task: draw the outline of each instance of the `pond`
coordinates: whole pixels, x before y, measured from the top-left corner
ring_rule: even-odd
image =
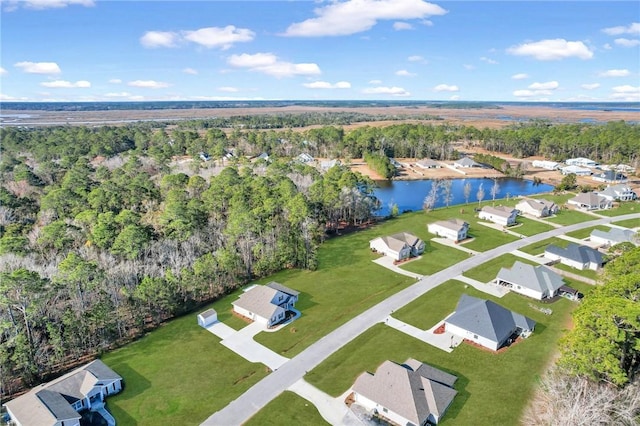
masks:
[[[400,212],[422,210],[424,200],[431,189],[433,180],[413,180],[411,181],[376,181],[377,187],[373,193],[380,201],[380,209],[376,211],[376,215],[385,216],[390,214],[392,205],[397,204]],[[470,183],[471,187],[469,198],[469,203],[478,202],[477,193],[481,184],[484,191],[484,201],[492,199],[491,191],[494,185],[494,180],[489,178],[467,178],[465,179],[452,179],[452,199],[449,205],[465,204],[464,189],[465,184]],[[501,178],[496,180],[499,187],[496,199],[549,192],[553,190],[553,186],[546,184],[536,184],[532,181],[512,178]],[[435,207],[442,207],[446,205],[443,199],[442,189],[440,189]]]

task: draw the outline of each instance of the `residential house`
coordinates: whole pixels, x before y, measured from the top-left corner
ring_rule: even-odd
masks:
[[[623,184],[618,184],[616,185],[611,185],[601,191],[596,191],[596,195],[597,194],[606,198],[611,201],[631,201],[637,199],[637,194],[632,190],[630,186]]]
[[[580,209],[587,210],[595,210],[610,209],[612,206],[612,202],[605,197],[592,192],[586,193],[581,193],[567,201],[568,204],[573,205]]]
[[[234,312],[269,327],[273,326],[285,320],[287,311],[293,308],[298,299],[299,293],[296,291],[275,282],[271,282],[266,285],[255,285],[247,290],[234,302],[232,302]]]
[[[402,365],[386,360],[379,366],[374,374],[367,372],[360,375],[356,380],[352,388],[354,400],[358,404],[389,421],[393,424],[421,426],[428,423],[437,424],[444,415],[457,393],[453,386],[458,377],[413,359],[409,359]]]
[[[197,315],[198,325],[205,328],[217,322],[217,312],[213,309],[209,309]]]
[[[578,166],[572,165],[570,166],[564,167],[560,169],[563,175],[574,174],[577,176],[588,176],[592,173],[590,169]]]
[[[310,155],[307,153],[302,153],[296,157],[296,160],[299,162],[304,164],[309,163],[314,161],[314,158]]]
[[[607,170],[593,176],[592,177],[593,180],[606,183],[623,183],[627,182],[627,177],[623,173],[612,170]]]
[[[557,205],[554,202],[543,199],[525,199],[516,204],[516,209],[522,213],[520,214],[528,214],[538,218],[542,217],[546,217],[557,213],[559,209]]]
[[[433,234],[439,237],[443,237],[451,240],[455,242],[461,241],[467,238],[469,227],[468,223],[460,219],[448,219],[428,224],[428,231]]]
[[[206,162],[211,160],[211,156],[208,153],[204,152],[199,152],[199,157],[201,160]]]
[[[532,162],[532,166],[537,168],[541,168],[549,170],[555,170],[559,168],[559,163],[551,161],[547,161],[535,160]]]
[[[454,313],[444,320],[446,331],[480,345],[491,350],[497,350],[519,336],[526,338],[533,332],[536,322],[522,315],[509,310],[491,301],[477,298],[463,294],[459,300]]]
[[[426,158],[416,162],[415,165],[420,168],[425,169],[439,168],[441,167],[440,163],[436,162],[437,161],[430,159]]]
[[[514,208],[503,206],[494,207],[490,206],[484,206],[479,213],[479,218],[483,220],[487,220],[500,225],[505,226],[510,226],[516,224],[517,213],[518,211]]]
[[[615,228],[612,228],[607,231],[602,231],[598,229],[593,230],[590,235],[590,241],[607,246],[611,246],[625,242],[629,242],[637,246],[638,244],[637,233],[631,230]]]
[[[468,157],[464,157],[455,161],[454,164],[453,164],[455,168],[465,168],[478,167],[482,167],[482,165],[476,162],[470,158]]]
[[[378,252],[390,257],[396,261],[404,260],[413,256],[417,256],[423,253],[425,248],[425,242],[416,236],[406,232],[403,232],[389,236],[376,238],[370,241],[370,246],[371,250]]]
[[[569,166],[594,167],[598,165],[598,163],[590,159],[582,157],[577,157],[579,158],[568,159],[564,162]]]
[[[109,425],[115,425],[115,421],[104,407],[105,397],[122,391],[122,378],[100,360],[95,360],[68,373],[52,381],[39,385],[28,392],[4,404],[13,424],[24,426],[80,426],[81,412],[88,410],[99,412],[105,419]]]
[[[564,284],[562,277],[543,265],[539,265],[535,266],[518,261],[516,261],[510,269],[506,268],[501,268],[495,280],[496,284],[508,287],[510,290],[538,300],[541,300],[554,297],[558,294],[559,290]]]
[[[581,270],[589,269],[593,270],[597,270],[601,268],[603,264],[603,256],[599,251],[587,246],[571,243],[565,248],[560,247],[553,245],[549,245],[545,250],[544,256],[549,259],[553,260],[557,260],[561,263],[574,268]]]

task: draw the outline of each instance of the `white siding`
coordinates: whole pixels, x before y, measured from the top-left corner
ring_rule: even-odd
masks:
[[[450,332],[458,336],[472,341],[492,350],[498,350],[498,342],[494,341],[482,336],[477,335],[469,331],[454,325],[450,324],[445,321],[445,327],[446,331]]]
[[[414,423],[394,412],[390,410],[384,411],[386,408],[367,398],[361,395],[354,391],[354,397],[356,402],[370,411],[376,410],[381,415],[391,420],[395,423],[401,425],[414,424]]]

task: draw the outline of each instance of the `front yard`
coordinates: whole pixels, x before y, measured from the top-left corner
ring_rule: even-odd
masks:
[[[510,268],[517,261],[533,265],[538,265],[534,262],[508,253],[495,258],[467,271],[462,274],[468,277],[484,283],[494,280],[502,267]]]

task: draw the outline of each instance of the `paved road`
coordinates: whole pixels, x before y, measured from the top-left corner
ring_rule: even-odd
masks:
[[[636,218],[640,218],[640,213],[608,218],[604,218],[567,226],[522,239],[476,255],[424,279],[384,300],[346,323],[313,344],[256,384],[224,408],[211,416],[202,424],[208,426],[223,426],[240,425],[245,422],[271,401],[331,355],[375,324],[381,322],[394,311],[404,306],[433,288],[454,277],[493,258],[539,241],[568,232],[593,226],[607,224],[613,220],[618,221]]]

